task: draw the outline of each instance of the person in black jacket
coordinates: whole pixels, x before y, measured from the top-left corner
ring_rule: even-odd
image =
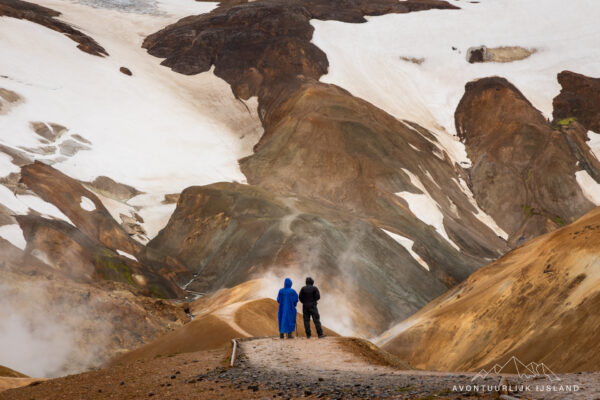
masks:
[[[311,338],[310,318],[312,316],[319,339],[325,337],[321,326],[319,313],[317,307],[317,302],[320,298],[320,294],[318,288],[314,284],[314,280],[310,277],[306,277],[306,285],[300,290],[299,297],[300,302],[303,304],[303,317],[305,330],[307,338]]]

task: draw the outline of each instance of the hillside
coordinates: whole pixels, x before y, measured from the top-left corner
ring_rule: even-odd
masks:
[[[594,351],[596,339],[600,333],[600,318],[597,312],[600,301],[599,281],[600,273],[597,255],[600,244],[600,208],[596,208],[571,225],[533,240],[473,274],[466,280],[428,305],[417,313],[380,336],[376,342],[385,349],[408,361],[417,368],[451,371],[475,371],[492,366],[514,356],[526,363],[532,361],[545,364],[555,372],[594,371],[600,369],[600,355]]]

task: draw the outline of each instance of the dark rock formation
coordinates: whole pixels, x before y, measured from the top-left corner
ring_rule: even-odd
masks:
[[[480,47],[468,49],[467,54],[467,59],[469,63],[480,63],[484,62],[485,47],[483,46],[481,47]]]
[[[76,243],[87,252],[82,255],[82,263],[87,262],[98,270],[96,275],[108,279],[116,278],[109,273],[103,273],[98,263],[105,266],[104,261],[96,259],[98,254],[105,255],[110,259],[118,249],[137,258],[138,262],[148,271],[143,274],[152,278],[146,281],[159,289],[154,292],[170,297],[178,296],[183,293],[174,283],[180,284],[191,276],[186,267],[173,257],[147,248],[132,238],[112,217],[95,194],[85,188],[80,182],[69,177],[49,166],[39,162],[22,167],[21,182],[45,201],[53,204],[68,217],[77,229],[66,223],[61,225],[52,225],[53,234],[46,233],[47,229],[43,231],[45,237],[62,242]],[[83,197],[88,198],[94,205],[95,209],[87,210],[81,207]],[[164,281],[160,285],[151,283],[160,279]],[[108,254],[98,249],[98,245],[103,249],[109,249]],[[60,262],[60,256],[56,255],[53,262]],[[158,275],[162,278],[154,278],[154,274]],[[30,251],[39,246],[33,245]],[[125,282],[132,283],[128,277]],[[37,224],[48,225],[48,222]],[[65,257],[72,257],[68,253]]]
[[[587,129],[595,132],[600,133],[600,78],[592,78],[569,71],[564,71],[558,74],[558,80],[562,87],[560,94],[554,98],[553,103],[554,110],[553,115],[554,120],[552,125],[559,126],[568,125],[572,120],[576,120]]]
[[[503,78],[493,77],[468,83],[455,115],[457,132],[466,145],[467,151],[473,163],[470,173],[473,192],[480,207],[494,218],[502,228],[510,234],[509,242],[519,244],[528,239],[570,223],[595,206],[585,198],[575,178],[575,172],[581,169],[577,164],[580,159],[589,157],[589,147],[580,147],[581,157],[577,157],[572,150],[572,144],[576,142],[560,131],[552,129],[542,114],[511,84]]]
[[[66,276],[75,281],[87,283],[100,280],[108,280],[126,283],[136,287],[142,295],[166,298],[179,296],[182,292],[173,282],[156,273],[153,269],[143,265],[132,259],[103,246],[83,233],[73,226],[63,221],[51,220],[42,217],[31,215],[23,215],[15,217],[19,224],[27,241],[26,253],[59,270]]]
[[[364,15],[380,15],[388,13],[404,13],[437,8],[448,9],[457,8],[443,1],[429,0],[400,2],[393,0],[368,1],[364,0],[335,1],[309,0],[260,0],[249,3],[226,2],[208,14],[187,17],[147,37],[143,44],[150,54],[165,59],[162,64],[178,72],[189,75],[207,71],[214,65],[216,74],[230,84],[235,95],[243,99],[256,95],[264,98],[266,88],[292,81],[299,75],[317,79],[327,72],[328,62],[325,54],[310,42],[313,30],[309,22],[311,18],[352,22],[365,22]]]
[[[0,115],[5,114],[13,106],[18,103],[24,100],[20,95],[13,91],[4,88],[0,88]]]
[[[126,74],[124,75],[132,76],[132,73],[130,69],[126,67],[120,67],[120,69],[119,69],[121,73]]]
[[[97,56],[107,56],[108,54],[105,49],[101,46],[92,38],[70,26],[70,25],[55,18],[60,16],[60,12],[32,3],[20,0],[0,0],[0,17],[5,16],[20,19],[24,19],[36,23],[63,34],[79,44],[77,48],[87,53]]]
[[[23,167],[21,173],[21,182],[43,199],[53,204],[70,219],[75,226],[89,237],[96,240],[109,248],[120,249],[137,257],[142,251],[143,246],[131,238],[113,218],[100,201],[93,193],[83,187],[81,183],[69,177],[57,170],[43,163],[36,161],[35,163]],[[90,211],[81,208],[82,197],[86,197],[93,202],[95,209]]]
[[[48,140],[48,141],[53,142],[60,138],[67,130],[67,128],[61,125],[54,123],[48,123],[39,121],[35,121],[30,123],[31,129],[37,134],[41,137]]]
[[[99,176],[88,184],[94,190],[107,197],[122,201],[126,201],[142,193],[142,192],[131,186],[117,182],[110,178],[105,176]]]

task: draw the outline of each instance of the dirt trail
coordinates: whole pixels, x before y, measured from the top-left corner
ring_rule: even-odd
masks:
[[[329,337],[322,339],[307,339],[303,337],[291,340],[275,338],[267,338],[248,340],[240,342],[240,353],[245,357],[248,364],[255,368],[280,371],[291,370],[305,371],[309,370],[314,373],[325,373],[329,371],[348,371],[376,373],[390,373],[394,370],[389,366],[372,364],[364,355],[360,354],[352,348],[348,338],[336,337]],[[382,364],[386,363],[382,359]]]
[[[19,400],[42,399],[46,400],[165,399],[193,400],[200,399],[320,399],[465,399],[469,398],[513,400],[517,398],[526,399],[600,399],[600,373],[559,374],[561,381],[553,384],[562,385],[577,383],[582,389],[576,393],[512,393],[508,396],[500,396],[499,391],[474,392],[463,387],[472,384],[473,373],[447,373],[401,369],[394,367],[396,359],[386,358],[386,354],[367,342],[350,338],[329,337],[325,339],[281,339],[276,338],[244,339],[239,342],[240,353],[234,368],[228,368],[231,347],[155,358],[116,365],[100,370],[48,380],[35,385],[0,392],[0,400]],[[476,382],[480,385],[497,385],[503,377],[491,375]],[[546,385],[548,381],[535,379],[527,382],[531,385]],[[516,376],[506,376],[512,386],[520,382]]]
[[[305,339],[253,338],[240,341],[237,367],[220,374],[219,379],[227,378],[277,391],[283,397],[316,396],[322,398],[388,398],[409,399],[434,397],[457,399],[475,396],[479,398],[497,398],[501,395],[506,399],[524,398],[533,399],[600,399],[600,373],[559,374],[560,381],[548,381],[544,378],[523,379],[516,375],[490,375],[484,378],[474,378],[474,373],[455,373],[413,370],[408,368],[392,356],[366,341],[342,337],[329,337],[324,339]],[[500,385],[508,385],[505,390]],[[474,389],[475,384],[481,389]]]

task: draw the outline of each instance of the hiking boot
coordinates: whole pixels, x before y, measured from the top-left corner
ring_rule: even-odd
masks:
[[[293,339],[293,337],[292,333],[289,333],[287,337],[289,339]]]
[[[280,339],[284,339],[284,334],[282,333],[280,333]]]
[[[311,337],[311,335],[309,334],[305,336],[307,337],[305,338],[310,339]]]
[[[327,337],[327,335],[323,334],[321,335],[319,335],[318,338],[321,339]]]

